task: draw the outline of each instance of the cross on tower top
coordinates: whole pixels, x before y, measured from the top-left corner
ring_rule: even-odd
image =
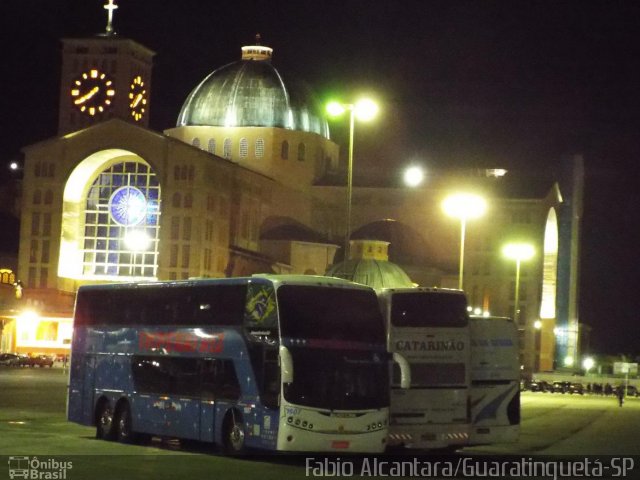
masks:
[[[113,12],[119,7],[113,3],[116,0],[108,0],[108,2],[103,8],[108,11],[108,19],[106,29],[106,33],[107,35],[111,35],[115,34],[112,24],[113,18]]]

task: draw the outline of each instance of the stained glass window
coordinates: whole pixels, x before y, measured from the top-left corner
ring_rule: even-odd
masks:
[[[83,274],[103,276],[155,277],[157,272],[160,204],[160,187],[155,174],[148,165],[138,162],[122,162],[111,166],[100,173],[89,190],[87,197],[85,215],[85,231],[83,265]]]

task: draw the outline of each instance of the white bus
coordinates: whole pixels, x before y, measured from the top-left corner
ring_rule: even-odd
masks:
[[[462,291],[436,288],[398,288],[378,290],[378,296],[386,323],[388,348],[395,361],[391,387],[389,445],[420,449],[454,449],[468,445],[470,428],[470,336],[466,297]]]
[[[502,443],[508,443],[518,440],[520,425],[520,378],[517,329],[512,319],[503,317],[488,317],[470,316],[471,334],[471,387],[472,429],[470,439],[471,445]]]

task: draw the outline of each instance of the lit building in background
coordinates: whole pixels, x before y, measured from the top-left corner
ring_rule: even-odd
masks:
[[[331,139],[324,111],[305,84],[283,77],[272,64],[274,51],[258,41],[241,49],[241,59],[212,71],[186,98],[174,127],[159,133],[148,128],[153,53],[136,41],[107,33],[93,38],[63,40],[58,136],[24,147],[24,170],[20,209],[20,244],[16,276],[22,283],[24,294],[12,310],[0,313],[10,327],[3,330],[4,350],[50,348],[67,345],[75,292],[81,284],[120,281],[161,280],[248,275],[261,272],[322,274],[342,259],[345,242],[346,162],[340,160],[340,147]],[[519,298],[524,370],[552,370],[557,356],[577,355],[577,343],[571,336],[577,322],[578,239],[581,202],[581,159],[568,161],[568,173],[544,178],[498,168],[478,171],[443,171],[416,189],[386,184],[385,178],[355,179],[351,201],[350,238],[388,243],[389,260],[404,270],[415,285],[454,287],[462,280],[470,305],[497,316],[513,314],[514,303],[513,265],[499,255],[504,242],[526,240],[534,245],[538,256],[522,267]],[[485,215],[466,225],[464,279],[458,279],[460,228],[442,213],[442,200],[452,192],[468,189],[481,192],[488,205]],[[537,350],[533,324],[542,321]],[[28,308],[39,317],[19,317]],[[567,331],[567,341],[552,333]],[[104,95],[90,94],[97,86]]]

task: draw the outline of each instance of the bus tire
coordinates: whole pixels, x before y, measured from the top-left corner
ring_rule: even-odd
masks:
[[[222,436],[223,444],[223,448],[226,454],[239,455],[245,453],[245,434],[242,416],[236,409],[231,409],[224,418]]]
[[[136,442],[136,436],[132,429],[131,410],[128,402],[124,399],[117,408],[115,418],[115,437],[118,442],[128,444]]]
[[[100,400],[96,409],[96,438],[109,441],[114,440],[115,436],[114,431],[114,417],[113,410],[108,400],[104,398]]]

